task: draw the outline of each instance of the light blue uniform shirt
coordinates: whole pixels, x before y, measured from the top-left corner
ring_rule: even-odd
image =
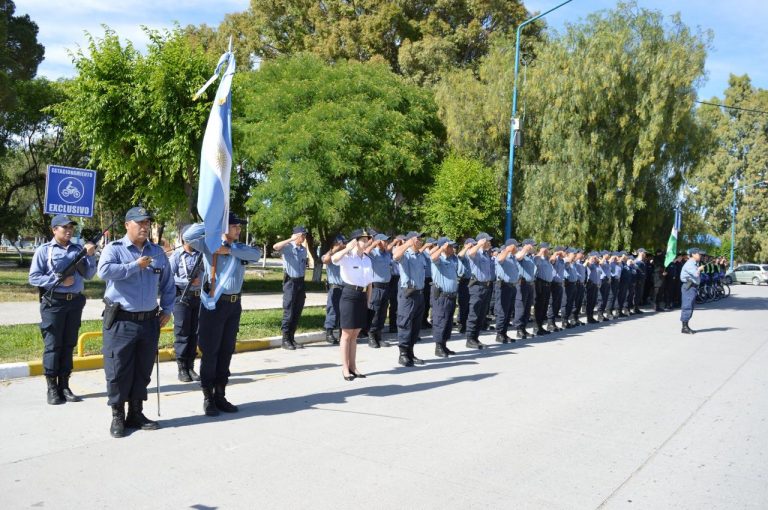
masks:
[[[34,254],[31,264],[28,280],[31,285],[50,289],[57,280],[57,273],[64,271],[82,249],[81,245],[70,243],[65,247],[60,245],[53,239],[39,246]],[[78,269],[74,271],[74,281],[72,285],[66,286],[60,284],[56,287],[55,292],[66,293],[82,293],[84,286],[84,279],[91,279],[98,269],[94,256],[86,256],[78,264]]]
[[[567,263],[564,264],[564,277],[567,281],[575,283],[579,281],[584,281],[579,279],[579,274],[576,268],[576,263],[574,262],[569,264]]]
[[[614,262],[610,262],[609,264],[611,277],[614,278],[620,278],[621,274],[622,267],[620,263]]]
[[[447,257],[442,253],[437,261],[431,261],[431,271],[433,282],[442,292],[451,293],[456,293],[458,289],[458,269],[460,265],[457,255]]]
[[[529,254],[519,261],[519,266],[522,279],[530,283],[535,280],[535,273],[536,271],[534,257]]]
[[[373,273],[373,283],[388,283],[392,277],[392,273],[391,269],[392,265],[392,256],[390,252],[381,250],[377,247],[372,250],[369,254],[371,260]]]
[[[604,275],[602,268],[599,264],[591,264],[586,266],[588,280],[592,283],[596,285],[600,285]]]
[[[430,279],[432,278],[431,271],[431,267],[432,263],[431,258],[429,254],[429,249],[422,252],[421,253],[422,258],[424,266],[425,278]]]
[[[126,236],[110,243],[103,250],[98,263],[98,276],[106,282],[105,298],[120,304],[122,309],[131,312],[147,312],[157,308],[158,294],[160,298],[160,307],[165,314],[172,314],[175,297],[175,286],[168,259],[161,247],[147,240],[140,250]],[[148,268],[142,269],[136,260],[143,256],[149,256],[154,258]]]
[[[244,279],[246,266],[250,262],[257,262],[261,257],[261,250],[255,247],[251,247],[242,243],[236,242],[229,246],[231,251],[229,255],[218,255],[216,266],[216,289],[221,289],[221,294],[237,294],[241,292]],[[203,253],[205,270],[204,280],[210,283],[213,257],[205,242],[205,231],[203,223],[197,223],[189,227],[185,232],[183,238],[184,242],[189,243],[194,249]],[[235,267],[229,269],[233,263]],[[229,277],[224,277],[229,272]]]
[[[516,283],[520,278],[520,266],[514,254],[509,254],[503,261],[495,260],[495,269],[497,280],[508,283]]]
[[[534,261],[536,268],[535,277],[547,282],[552,282],[554,275],[554,270],[552,265],[547,258],[539,256],[534,257]]]
[[[694,284],[699,285],[700,283],[700,275],[697,269],[697,262],[693,258],[689,258],[683,266],[681,270],[680,277],[680,281],[684,283],[691,280]]]
[[[611,268],[610,263],[606,262],[600,264],[601,274],[601,278],[604,279],[610,279],[611,277]]]
[[[468,255],[472,278],[480,282],[485,282],[492,281],[494,277],[493,263],[490,254],[486,250],[478,249],[473,256],[469,256]]]
[[[191,279],[190,276],[200,256],[199,252],[195,251],[191,253],[186,252],[182,247],[173,252],[169,260],[171,270],[173,274],[176,287],[182,289],[186,288],[187,284],[190,280],[194,280],[194,277],[199,277],[203,275],[203,267],[198,268],[198,272]],[[201,284],[196,285],[190,284],[189,291],[195,291],[201,289]],[[199,279],[202,283],[202,278]]]
[[[556,282],[562,283],[565,278],[565,266],[566,266],[565,262],[561,257],[557,257],[553,265],[554,272],[553,277],[553,281]]]
[[[579,260],[573,263],[573,268],[575,269],[577,276],[577,281],[584,283],[586,282],[586,268],[583,262]]]
[[[471,269],[469,261],[469,257],[466,255],[462,257],[458,257],[459,262],[458,273],[458,277],[465,279],[471,279]]]
[[[343,281],[341,277],[340,267],[331,261],[331,262],[326,265],[326,269],[327,283],[330,285],[343,285]]]
[[[399,269],[399,264],[392,259],[390,261],[391,266],[390,264],[391,272],[392,276],[398,276],[398,278],[400,274]]]
[[[296,246],[292,241],[281,249],[283,260],[283,265],[285,273],[291,278],[303,278],[306,270],[307,252],[303,245]]]
[[[399,286],[402,288],[408,288],[423,289],[425,282],[425,274],[422,254],[415,252],[412,248],[408,248],[398,262],[400,274]]]

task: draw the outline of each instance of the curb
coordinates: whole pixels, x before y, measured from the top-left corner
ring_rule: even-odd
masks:
[[[0,380],[16,379],[26,377],[43,375],[43,368],[41,359],[35,361],[0,364]],[[275,336],[262,339],[236,341],[235,353],[272,349],[282,347],[282,336]],[[97,370],[103,367],[103,356],[99,355],[81,356],[73,357],[73,371]],[[296,342],[303,345],[323,341],[325,337],[325,332],[309,332],[295,335]],[[159,350],[160,361],[175,361],[175,354],[173,348],[165,348]]]

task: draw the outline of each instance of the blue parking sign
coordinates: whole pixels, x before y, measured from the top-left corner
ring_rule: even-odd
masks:
[[[45,202],[45,213],[54,215],[61,214],[73,216],[92,217],[94,207],[96,180],[96,171],[86,169],[74,168],[52,165],[48,165],[47,172]]]

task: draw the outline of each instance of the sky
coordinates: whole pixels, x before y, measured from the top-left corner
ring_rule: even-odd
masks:
[[[122,38],[131,40],[137,48],[143,49],[148,41],[141,25],[156,29],[172,28],[175,22],[183,26],[204,23],[216,27],[223,20],[225,13],[247,10],[250,0],[173,0],[166,2],[143,0],[69,0],[62,4],[60,0],[16,0],[16,15],[27,14],[39,25],[38,40],[45,46],[46,56],[37,73],[51,79],[74,76],[74,68],[68,52],[87,47],[85,31],[97,36],[103,35],[102,23],[108,25]],[[730,74],[748,74],[755,86],[768,90],[768,38],[764,36],[765,23],[768,19],[768,0],[638,0],[640,7],[658,10],[667,15],[679,12],[683,22],[691,28],[711,29],[715,34],[706,61],[707,80],[698,90],[700,100],[708,100],[715,96],[722,97]],[[567,23],[577,23],[593,12],[614,7],[616,0],[574,0],[548,15],[545,19],[552,30],[562,31]],[[540,13],[558,5],[559,0],[528,0],[523,2],[530,12]]]

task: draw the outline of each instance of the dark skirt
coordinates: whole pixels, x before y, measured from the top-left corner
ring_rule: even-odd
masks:
[[[350,287],[345,286],[342,291],[339,307],[340,321],[340,325],[341,329],[362,329],[367,327],[368,308],[367,305],[367,292],[363,291],[362,292]]]

